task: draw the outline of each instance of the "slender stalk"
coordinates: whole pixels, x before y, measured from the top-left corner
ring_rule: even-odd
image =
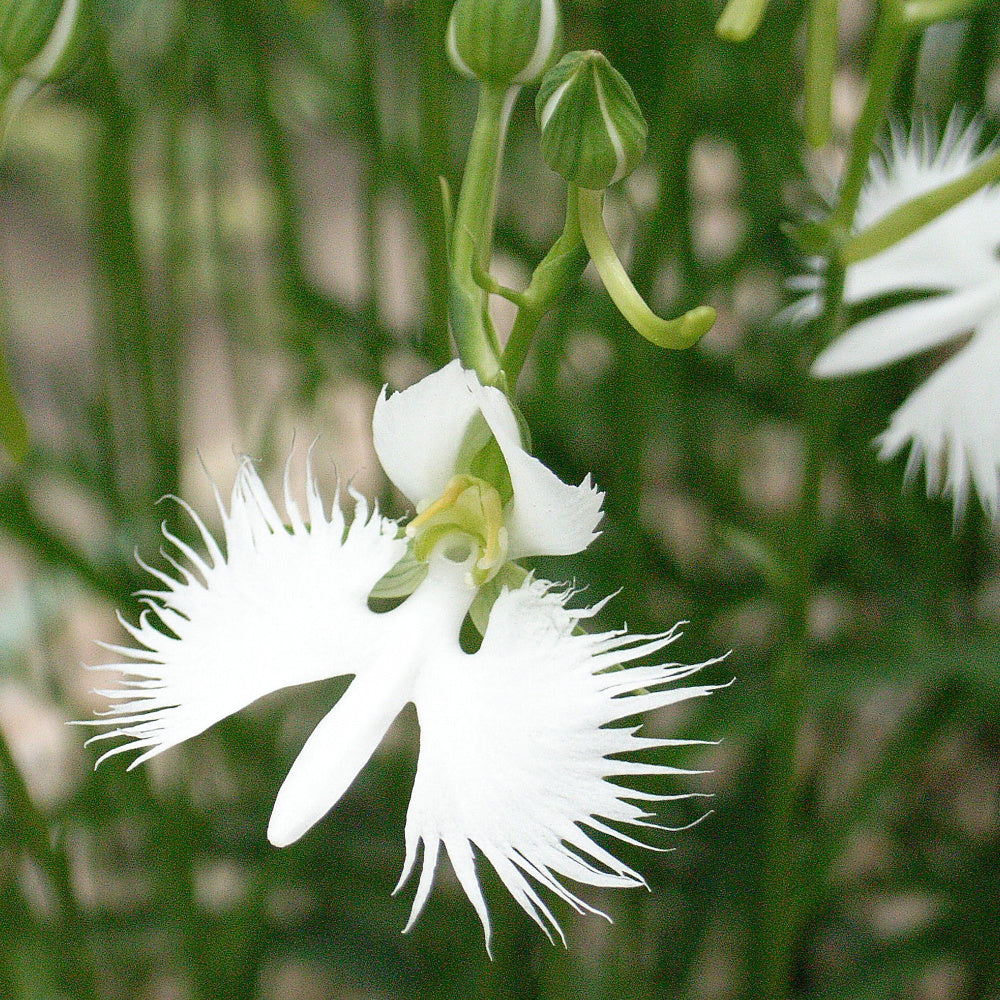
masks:
[[[519,306],[501,361],[508,385],[512,390],[516,383],[541,319],[580,278],[588,261],[579,222],[578,201],[575,188],[570,186],[567,196],[567,205],[563,232],[534,272],[529,286],[523,294],[512,298]]]
[[[0,441],[16,461],[23,460],[29,446],[29,437],[27,424],[21,411],[17,397],[10,383],[7,365],[2,351],[7,342],[10,327],[9,316],[9,307],[3,273],[0,276]]]
[[[755,915],[746,996],[778,1000],[787,997],[795,943],[804,915],[801,905],[803,868],[795,844],[796,748],[803,714],[809,651],[808,614],[819,547],[819,497],[822,472],[832,433],[833,413],[818,382],[807,381],[803,387],[806,454],[800,503],[793,529],[794,547],[788,560],[790,583],[784,602],[785,636],[780,655],[775,659],[772,681],[776,715],[766,743],[768,771],[768,809],[759,907]],[[852,223],[874,142],[883,125],[902,58],[905,30],[895,0],[886,0],[881,13],[871,59],[869,89],[853,138],[829,236],[823,310],[815,327],[816,345],[832,341],[843,329],[845,265],[842,242]]]
[[[636,289],[615,251],[603,222],[603,192],[578,188],[577,192],[581,233],[606,290],[619,310],[634,329],[657,346],[674,349],[685,349],[692,346],[711,328],[716,318],[716,310],[707,306],[695,307],[674,320],[665,320],[655,314]]]
[[[99,137],[94,157],[96,167],[93,236],[107,311],[110,418],[118,438],[118,454],[128,456],[128,476],[137,475],[145,454],[152,465],[152,476],[133,485],[138,494],[126,497],[128,507],[145,509],[149,502],[176,491],[179,444],[176,398],[177,362],[170,339],[159,326],[155,329],[146,300],[144,272],[131,207],[130,150],[134,128],[132,113],[119,96],[114,72],[103,45],[93,46],[95,103],[100,115]]]
[[[796,904],[802,874],[795,840],[796,750],[803,715],[809,652],[808,616],[819,549],[819,505],[821,478],[832,435],[833,412],[822,397],[823,387],[810,381],[804,386],[806,453],[799,507],[790,534],[795,543],[787,561],[790,585],[784,596],[785,635],[772,669],[772,689],[775,705],[774,720],[766,742],[768,778],[767,815],[760,901],[753,928],[747,997],[781,1000],[787,994],[796,937],[800,929],[800,911]],[[842,328],[844,268],[835,264],[828,275],[827,297],[817,332],[825,343]]]
[[[474,266],[487,270],[494,227],[499,173],[507,126],[517,89],[482,82],[476,121],[470,142],[465,172],[457,206],[451,244],[452,261],[449,318],[458,353],[465,364],[475,369],[483,382],[493,382],[500,369],[500,348],[488,314],[488,294],[475,279]]]
[[[838,196],[837,206],[832,217],[836,227],[846,232],[850,229],[876,138],[884,123],[901,64],[907,30],[899,14],[895,0],[884,0],[879,18],[870,62],[868,91],[862,111],[854,131],[848,159]]]
[[[361,256],[363,273],[364,303],[361,310],[362,316],[374,318],[377,314],[380,291],[380,275],[378,237],[378,214],[386,158],[381,131],[377,88],[380,77],[376,63],[376,33],[379,20],[372,11],[372,5],[366,2],[351,6],[355,22],[356,51],[359,62],[359,81],[358,92],[361,107],[358,117],[365,164],[363,181],[361,189],[363,216]]]
[[[837,0],[812,0],[808,15],[807,49],[806,60],[803,128],[807,139],[815,148],[827,143],[830,137],[831,91],[837,53]]]
[[[179,359],[185,338],[186,320],[191,304],[190,296],[185,295],[185,270],[190,267],[193,256],[187,216],[190,207],[186,173],[189,165],[185,160],[191,122],[191,87],[190,42],[186,34],[181,31],[175,44],[164,94],[167,111],[165,122],[165,217],[164,259],[166,279],[165,286],[165,308],[160,329],[160,339],[165,355],[174,360],[170,367],[170,393],[176,405],[179,393]],[[185,2],[178,4],[178,16],[186,18],[190,13]]]
[[[422,166],[421,189],[425,245],[427,256],[427,296],[425,325],[425,347],[430,359],[438,365],[446,364],[451,355],[447,331],[448,317],[448,270],[446,224],[442,207],[439,179],[446,174],[448,167],[448,106],[445,78],[444,38],[447,20],[445,5],[438,0],[417,0],[417,21],[420,33],[420,127]]]

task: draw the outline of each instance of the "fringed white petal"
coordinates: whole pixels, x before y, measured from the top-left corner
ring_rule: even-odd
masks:
[[[705,665],[624,666],[632,661],[656,653],[678,636],[676,629],[658,636],[630,636],[624,631],[592,635],[573,633],[574,626],[591,611],[566,609],[567,595],[553,592],[550,584],[537,580],[516,591],[503,591],[493,608],[482,646],[473,656],[444,648],[422,668],[413,694],[421,731],[418,767],[406,823],[406,855],[400,887],[412,873],[421,843],[425,855],[410,920],[411,926],[427,898],[440,845],[444,845],[461,884],[481,919],[488,945],[491,925],[472,859],[472,845],[487,858],[517,902],[549,936],[563,936],[557,920],[537,890],[539,884],[577,910],[596,912],[562,883],[561,878],[596,886],[642,886],[643,878],[593,839],[592,832],[634,843],[629,830],[648,828],[651,815],[635,802],[655,802],[669,797],[633,790],[607,779],[678,773],[675,767],[620,755],[666,748],[677,741],[636,738],[634,727],[612,725],[638,713],[712,692],[713,686],[668,687]]]
[[[1000,223],[1000,191],[995,187],[982,189],[883,252],[851,266],[845,278],[845,302],[856,304],[877,296],[906,291],[946,291],[968,288],[979,283],[1000,281],[1000,267],[995,252]],[[964,127],[958,117],[954,117],[939,143],[927,127],[915,126],[910,135],[894,129],[888,149],[872,157],[854,221],[855,233],[866,229],[908,201],[967,174],[989,151],[976,155],[974,151],[981,131],[976,123]],[[817,314],[820,295],[809,294],[779,314],[784,322]],[[821,276],[812,272],[788,283],[792,290],[816,292]],[[815,261],[808,262],[815,271]]]
[[[187,508],[202,537],[207,556],[201,556],[164,529],[164,535],[188,566],[165,552],[174,574],[151,570],[164,589],[142,592],[146,606],[137,625],[123,624],[137,645],[108,647],[122,659],[98,668],[123,674],[117,686],[101,692],[113,702],[103,717],[91,724],[109,728],[92,739],[127,738],[103,757],[134,749],[144,751],[130,767],[184,741],[268,693],[291,685],[365,670],[380,639],[379,618],[366,607],[370,587],[403,555],[404,543],[395,539],[396,525],[367,510],[364,500],[357,496],[354,519],[347,529],[338,496],[327,513],[311,473],[307,468],[307,498],[311,524],[308,528],[287,493],[285,503],[290,525],[285,527],[249,459],[237,473],[228,512],[219,498],[225,537],[225,556],[198,516]]]
[[[917,122],[908,133],[896,123],[892,128],[888,147],[872,156],[869,165],[869,175],[859,197],[854,226],[856,230],[864,229],[890,214],[905,203],[938,187],[962,177],[989,152],[975,154],[982,128],[977,121],[965,123],[959,114],[950,119],[942,136],[938,137],[933,126],[926,122]]]
[[[850,266],[846,275],[845,301],[855,304],[877,296],[906,291],[944,291],[963,288],[982,282],[995,281],[1000,273],[1000,266],[992,253],[1000,223],[1000,194],[988,188],[980,191],[882,252]]]
[[[480,409],[503,454],[511,480],[513,497],[508,506],[505,521],[510,541],[509,558],[514,559],[529,555],[565,555],[583,551],[597,536],[596,528],[601,519],[604,494],[593,485],[588,475],[578,487],[563,482],[539,460],[526,452],[522,444],[515,416],[504,394],[496,389],[480,386],[472,374],[472,388]]]
[[[384,387],[376,404],[372,422],[374,448],[381,464],[388,477],[414,505],[437,498],[456,471],[456,466],[470,423],[478,412],[478,405],[468,387],[467,374],[459,361],[455,360],[411,386],[388,397]]]
[[[1000,318],[1000,313],[990,319],[967,345],[933,374],[893,415],[889,427],[876,441],[883,459],[891,458],[912,442],[907,468],[907,478],[912,478],[923,464],[926,469],[928,494],[941,493],[952,498],[957,518],[965,508],[971,483],[975,486],[984,509],[993,518],[1000,516],[1000,339]]]
[[[980,285],[952,293],[913,301],[877,314],[851,327],[824,350],[816,359],[811,370],[813,376],[822,378],[842,376],[875,369],[944,344],[968,332],[991,313],[1000,314],[1000,283],[993,285]]]

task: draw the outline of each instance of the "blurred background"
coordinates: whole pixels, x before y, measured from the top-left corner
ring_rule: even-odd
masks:
[[[709,772],[665,789],[713,793],[712,815],[691,830],[656,837],[667,853],[624,851],[652,890],[585,893],[614,923],[556,908],[570,947],[553,947],[482,867],[495,924],[494,962],[487,959],[477,918],[445,864],[417,928],[402,937],[412,895],[390,896],[403,860],[403,821],[415,764],[416,720],[406,715],[336,809],[295,846],[276,851],[264,835],[275,792],[302,742],[344,687],[340,681],[277,694],[126,776],[123,756],[94,771],[85,731],[64,725],[100,709],[97,640],[121,640],[113,609],[134,621],[144,580],[132,554],[160,566],[160,522],[192,541],[192,524],[165,495],[183,496],[214,527],[213,480],[226,495],[242,453],[275,485],[289,453],[316,441],[316,469],[331,493],[338,474],[401,516],[370,446],[371,409],[382,384],[402,389],[448,357],[439,174],[457,191],[476,92],[443,61],[446,2],[97,0],[97,31],[81,72],[36,97],[13,126],[0,167],[0,327],[3,351],[32,436],[24,462],[0,461],[0,997],[165,1000],[468,997],[721,999],[756,995],[745,977],[765,825],[763,747],[773,711],[769,679],[786,637],[774,578],[796,545],[809,335],[771,323],[803,263],[781,231],[832,189],[863,91],[873,9],[861,0],[844,0],[831,146],[808,153],[801,136],[802,3],[773,0],[756,37],[739,47],[714,36],[717,2],[564,1],[566,48],[600,48],[631,83],[650,125],[647,162],[608,196],[607,218],[639,289],[663,313],[710,302],[720,321],[695,350],[661,353],[627,328],[592,273],[543,325],[519,393],[540,457],[571,483],[589,472],[607,493],[604,533],[585,555],[539,563],[544,575],[586,587],[585,600],[620,589],[599,624],[648,631],[690,621],[674,655],[688,663],[734,650],[706,681],[736,680],[725,692],[648,718],[649,733],[717,741],[670,760]],[[803,860],[792,987],[795,997],[943,1000],[1000,997],[1000,905],[1000,543],[975,501],[956,524],[949,502],[925,499],[922,476],[904,488],[904,459],[881,466],[869,442],[940,356],[927,356],[827,387],[835,443],[824,468],[817,585],[811,601],[807,720],[799,739],[795,842]],[[915,113],[943,125],[956,103],[994,139],[1000,114],[997,8],[990,3],[913,41],[894,103],[903,124]],[[515,109],[501,195],[494,274],[521,287],[560,229],[563,187],[541,160],[530,92]],[[704,812],[704,799],[668,804],[662,819],[679,827]]]

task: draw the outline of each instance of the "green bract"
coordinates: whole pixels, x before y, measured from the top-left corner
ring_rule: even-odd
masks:
[[[0,63],[5,75],[11,78],[28,78],[40,83],[56,80],[74,69],[82,53],[85,34],[82,28],[86,0],[0,0]]]
[[[457,70],[467,76],[502,85],[531,83],[538,80],[558,55],[561,45],[561,21],[557,0],[458,0],[451,14],[447,35],[449,57]]]
[[[601,190],[630,173],[642,158],[645,150],[647,127],[635,97],[626,80],[614,69],[603,55],[597,51],[569,52],[544,77],[536,99],[536,110],[542,137],[542,152],[548,164],[568,181],[583,188]]]

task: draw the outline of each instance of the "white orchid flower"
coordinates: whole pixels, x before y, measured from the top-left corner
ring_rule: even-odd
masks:
[[[882,460],[891,459],[912,441],[907,467],[908,480],[925,464],[928,494],[951,495],[957,516],[962,514],[973,482],[985,511],[995,518],[1000,514],[1000,250],[1000,186],[982,189],[884,251],[848,266],[844,299],[852,305],[881,296],[910,292],[926,293],[923,297],[887,308],[849,328],[817,357],[811,373],[822,379],[868,371],[935,348],[954,345],[954,351],[894,414],[887,430],[876,439]],[[980,132],[976,125],[963,128],[954,117],[939,144],[924,130],[916,129],[909,137],[896,130],[885,153],[873,159],[855,217],[854,230],[861,232],[910,200],[967,174],[986,154],[975,154]],[[788,310],[793,318],[805,319],[818,313],[823,276],[818,272],[798,279],[798,287],[812,292]]]
[[[489,860],[514,898],[550,937],[563,931],[536,888],[542,885],[578,911],[598,912],[562,884],[561,877],[592,886],[642,886],[643,878],[595,841],[589,831],[637,844],[628,831],[655,827],[649,805],[669,797],[616,785],[614,779],[682,773],[675,767],[621,756],[675,746],[679,741],[636,736],[637,727],[610,725],[650,710],[710,693],[712,686],[669,687],[705,665],[627,665],[661,650],[678,638],[677,628],[659,635],[585,634],[576,626],[603,606],[569,609],[568,592],[538,579],[499,592],[477,653],[462,652],[458,632],[482,581],[507,557],[579,552],[594,538],[603,496],[588,481],[568,487],[522,448],[516,418],[505,396],[454,362],[409,389],[378,400],[373,423],[376,451],[389,476],[422,513],[405,534],[356,495],[353,521],[347,526],[337,497],[328,511],[307,468],[307,518],[284,488],[285,525],[248,459],[238,471],[228,512],[218,497],[225,533],[225,553],[190,508],[208,554],[202,557],[164,528],[166,538],[184,560],[169,557],[173,573],[150,570],[164,588],[141,593],[146,606],[137,625],[123,624],[137,645],[108,647],[122,659],[103,668],[123,673],[119,686],[103,692],[113,705],[97,724],[112,727],[93,738],[127,737],[100,759],[130,749],[143,751],[130,768],[175,745],[274,690],[323,678],[354,675],[345,693],[308,738],[278,793],[267,833],[272,844],[284,847],[301,837],[338,802],[406,703],[414,703],[421,733],[417,770],[406,821],[403,885],[413,870],[421,843],[424,857],[408,929],[428,898],[441,844],[482,923],[489,948],[490,920],[474,866],[473,845]],[[373,587],[408,551],[430,538],[426,576],[404,601],[383,614],[368,609]],[[486,464],[494,441],[503,457],[500,489],[475,474],[476,463]]]

